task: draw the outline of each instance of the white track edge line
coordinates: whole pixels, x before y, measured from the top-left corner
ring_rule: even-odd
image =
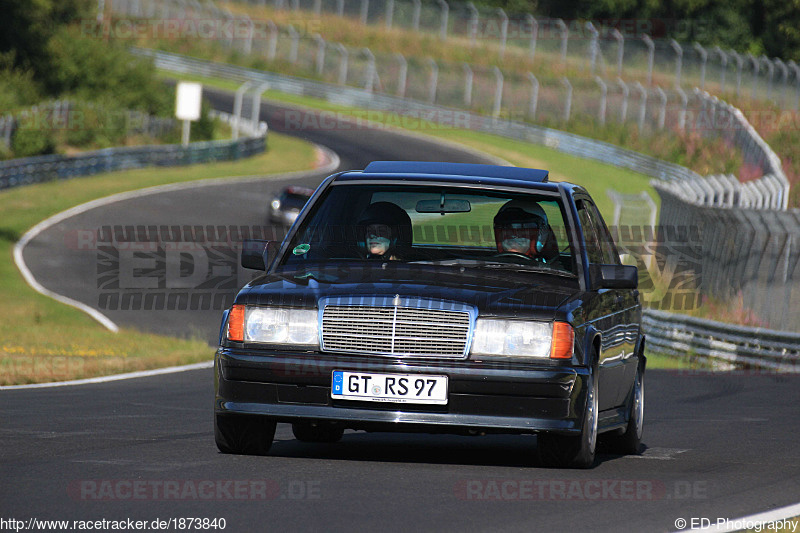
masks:
[[[331,173],[339,167],[340,161],[338,154],[328,148],[318,144],[314,144],[315,149],[321,151],[329,163],[314,169],[282,174],[237,177],[233,178],[215,178],[155,186],[111,195],[83,203],[56,214],[40,222],[26,232],[14,246],[13,253],[15,263],[28,285],[39,293],[84,312],[112,332],[119,332],[119,326],[99,311],[83,303],[59,294],[44,287],[35,278],[25,262],[23,255],[24,247],[33,239],[47,229],[69,218],[99,207],[125,200],[154,194],[222,184],[239,183],[269,179],[278,179],[297,178],[316,173]]]
[[[91,384],[95,384],[146,377],[202,369],[212,368],[214,364],[213,360],[181,366],[175,366],[157,369],[105,376],[75,380],[58,382],[18,385],[0,386],[0,391],[6,390],[36,389]]]

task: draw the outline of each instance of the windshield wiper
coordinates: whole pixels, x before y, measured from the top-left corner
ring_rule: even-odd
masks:
[[[494,262],[484,262],[479,268],[495,269],[502,270],[511,270],[523,272],[539,272],[569,277],[574,277],[573,273],[549,266],[545,264],[535,264],[525,265],[516,263]]]
[[[454,258],[434,261],[413,261],[414,264],[425,264],[441,266],[464,266],[476,268],[496,269],[501,270],[511,270],[523,272],[541,272],[554,274],[569,277],[574,277],[573,273],[561,270],[545,264],[533,263],[527,265],[523,264],[481,259]]]

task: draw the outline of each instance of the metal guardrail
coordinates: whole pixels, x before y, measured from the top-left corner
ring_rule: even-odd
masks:
[[[481,115],[458,109],[406,99],[356,88],[318,82],[300,78],[193,58],[173,53],[134,48],[132,52],[136,55],[152,58],[157,68],[179,73],[221,78],[242,82],[249,81],[269,84],[270,88],[284,93],[317,98],[341,105],[364,108],[389,113],[375,118],[386,118],[389,122],[397,116],[409,116],[419,120],[494,134],[547,146],[561,152],[626,168],[663,180],[696,180],[702,178],[690,169],[608,143],[532,124]]]
[[[175,72],[240,81],[269,82],[271,88],[286,93],[320,98],[334,103],[423,119],[545,145],[562,152],[634,170],[663,180],[684,182],[700,180],[700,176],[688,169],[606,143],[547,128],[472,114],[464,111],[373,93],[367,91],[190,58],[174,54],[137,49],[133,53],[153,58],[157,67]],[[695,353],[699,356],[770,369],[800,371],[797,353],[800,342],[799,334],[755,328],[748,328],[647,309],[644,322],[650,348],[660,352]],[[760,217],[779,213],[760,210]],[[741,211],[727,209],[728,214]]]
[[[623,82],[621,71],[615,79],[600,71],[593,79],[544,76],[540,81],[534,73],[519,66],[488,67],[474,64],[445,62],[383,53],[327,41],[317,34],[307,35],[286,24],[252,20],[245,15],[218,8],[212,1],[189,5],[180,0],[147,0],[145,5],[139,0],[118,0],[113,7],[119,16],[139,17],[146,12],[148,16],[169,23],[178,21],[187,28],[209,21],[226,22],[236,26],[235,37],[224,31],[209,32],[207,38],[216,40],[219,46],[273,63],[278,62],[291,67],[293,73],[315,77],[324,83],[363,88],[369,93],[378,93],[498,117],[516,117],[522,120],[552,125],[576,119],[601,122],[636,123],[640,132],[671,131],[699,132],[705,137],[720,139],[741,153],[743,164],[739,172],[751,173],[756,169],[766,178],[751,181],[749,174],[742,179],[749,182],[742,195],[743,207],[766,209],[787,209],[790,184],[784,174],[779,158],[738,109],[703,90],[704,82],[700,81],[700,88],[684,91],[678,82],[674,88],[663,88],[648,82],[646,87],[630,78]],[[692,195],[698,180],[691,180],[684,188]],[[318,15],[323,8],[321,2],[313,9]],[[370,0],[359,0],[363,9]],[[293,9],[300,10],[304,7],[295,2]],[[276,2],[275,9],[284,9],[283,4]],[[594,52],[600,41],[592,42]]]
[[[231,3],[270,8],[275,12],[286,11],[319,17],[324,14],[346,17],[377,29],[400,28],[427,36],[437,35],[442,42],[448,42],[500,59],[511,56],[533,62],[547,62],[565,69],[571,67],[608,77],[637,78],[648,86],[657,78],[669,86],[710,88],[719,94],[734,93],[740,98],[771,100],[784,109],[798,109],[800,102],[800,68],[795,62],[708,47],[659,37],[670,21],[653,19],[603,20],[567,20],[545,17],[535,18],[532,13],[509,12],[492,6],[460,1],[426,0],[226,0],[217,6],[212,0],[203,2],[179,0],[114,0],[114,11],[131,17],[181,20],[199,16],[219,20],[224,30],[205,32],[205,36],[236,47],[245,55],[257,48],[260,41],[266,41],[265,49],[274,51],[274,40],[279,26],[268,20],[252,19],[245,14],[230,12]],[[703,32],[706,21],[686,21],[693,30]],[[197,29],[191,25],[184,33],[194,36]],[[295,24],[303,25],[303,16],[299,15]]]
[[[0,190],[24,185],[91,175],[99,173],[153,166],[179,166],[217,161],[234,160],[250,156],[264,151],[267,132],[267,127],[265,123],[254,125],[242,120],[249,137],[236,140],[225,140],[198,142],[192,143],[188,146],[174,145],[110,148],[81,154],[74,156],[50,155],[0,161]],[[217,112],[217,116],[226,121],[231,121],[226,114]]]
[[[800,372],[800,334],[774,330],[725,324],[709,320],[647,309],[643,314],[643,327],[647,333],[647,350],[663,353],[673,353],[677,352],[691,354],[702,360],[727,363],[739,366],[744,365],[755,368],[779,371]]]

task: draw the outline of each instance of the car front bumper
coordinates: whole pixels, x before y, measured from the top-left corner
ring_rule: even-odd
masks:
[[[533,366],[529,363],[480,362],[459,360],[402,360],[373,357],[264,351],[253,352],[221,347],[215,357],[215,411],[218,415],[253,414],[266,416],[281,422],[304,420],[331,421],[353,429],[404,431],[530,433],[543,431],[578,434],[586,403],[586,384],[590,374],[586,368],[566,366]],[[359,372],[448,375],[448,403],[444,405],[429,405],[340,400],[331,398],[331,378],[334,370]]]

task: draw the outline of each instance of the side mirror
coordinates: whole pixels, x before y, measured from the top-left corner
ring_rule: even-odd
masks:
[[[241,261],[241,266],[248,269],[260,270],[265,271],[266,266],[270,264],[269,250],[271,246],[272,242],[263,240],[245,240],[242,242]]]
[[[593,288],[599,289],[601,288],[636,289],[638,286],[638,271],[637,266],[623,265],[590,264],[590,275]]]

